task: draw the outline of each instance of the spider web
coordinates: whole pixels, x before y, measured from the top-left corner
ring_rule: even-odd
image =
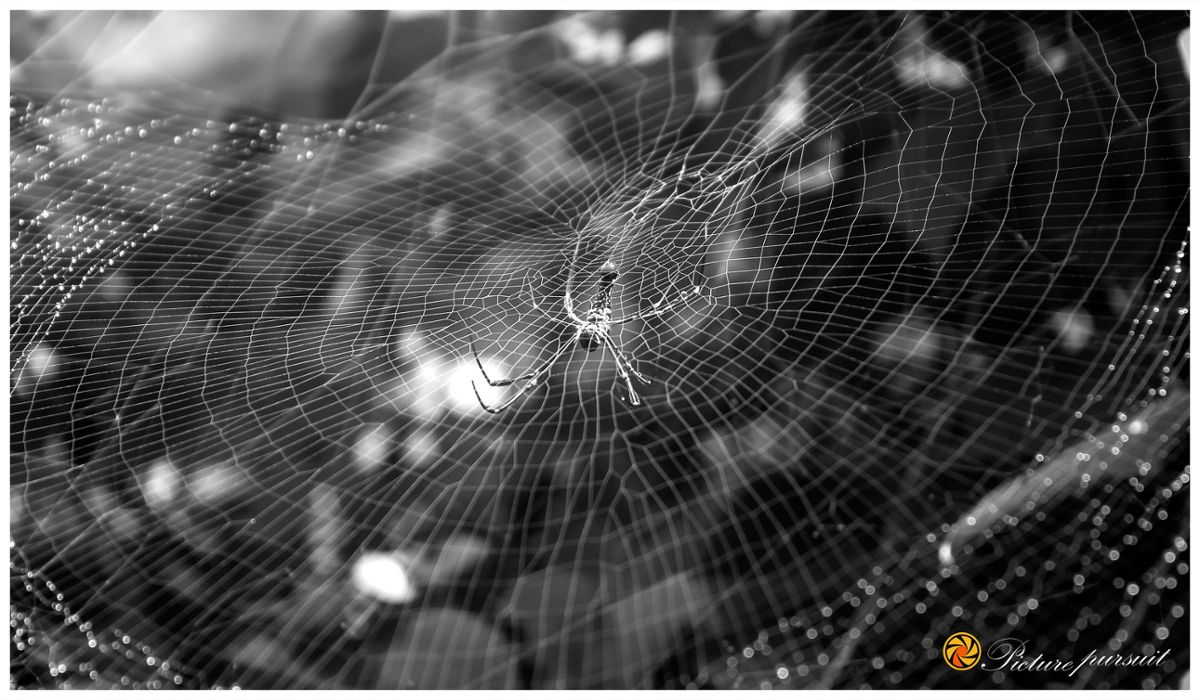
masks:
[[[1181,13],[489,13],[454,14],[15,14],[10,141],[11,682],[14,687],[591,688],[1178,687],[1188,670],[1188,90]],[[1158,666],[1086,667],[1076,674],[948,668],[940,645],[956,631],[1025,641],[1031,655],[1082,660],[1087,653],[1168,654]],[[592,303],[606,260],[617,266],[611,338],[651,383],[630,406],[611,353],[563,349]],[[544,378],[499,416],[484,412],[471,389],[494,405],[524,387],[486,387],[470,345],[492,378],[544,369]],[[185,23],[196,46],[176,41]]]

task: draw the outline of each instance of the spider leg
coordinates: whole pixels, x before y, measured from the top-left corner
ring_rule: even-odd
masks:
[[[578,316],[573,307],[574,306],[572,297],[571,288],[573,284],[574,272],[572,269],[568,275],[566,286],[564,290],[564,308],[571,322],[578,326],[584,325],[585,321]]]
[[[478,367],[482,375],[489,385],[493,387],[500,387],[509,386],[516,383],[534,378],[542,371],[546,368],[544,367],[540,370],[536,370],[517,377],[511,378],[491,379],[487,374],[483,366],[479,355],[474,345],[474,341],[471,341],[470,346]]]
[[[646,386],[652,383],[650,379],[635,369],[632,359],[621,350],[615,341],[609,335],[603,336],[609,349],[614,353],[619,369],[623,366],[626,370]]]
[[[529,380],[521,390],[515,393],[508,399],[497,406],[489,406],[482,398],[479,392],[475,381],[473,379],[471,384],[479,405],[485,410],[493,414],[499,414],[533,389],[537,384],[538,377],[534,377]]]
[[[631,380],[629,376],[621,366],[619,362],[617,363],[618,373],[625,382],[630,405],[637,406],[641,405],[641,401],[640,397],[634,388]]]
[[[472,388],[481,407],[488,412],[496,414],[501,413],[523,396],[529,393],[540,384],[545,374],[564,353],[573,347],[574,342],[563,344],[556,352],[537,369],[519,377],[494,381],[487,377],[476,353],[476,360],[481,372],[490,385],[494,387],[501,387],[524,381],[524,385],[508,399],[496,407],[488,406],[479,393],[476,383],[472,379]]]
[[[695,297],[704,297],[712,302],[712,296],[703,294],[702,287],[696,286],[668,303],[666,296],[659,302],[653,305],[651,309],[625,317],[612,320],[609,325],[615,325],[632,321],[637,321],[660,316],[688,303]]]
[[[607,336],[603,336],[605,345],[610,350],[614,353],[614,358],[618,375],[625,383],[627,390],[630,403],[635,406],[641,405],[641,399],[634,387],[630,374],[631,370],[644,383],[649,384],[649,380],[632,368],[623,354],[616,346],[614,341]]]

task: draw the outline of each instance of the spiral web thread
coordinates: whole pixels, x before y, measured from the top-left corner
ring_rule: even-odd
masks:
[[[126,94],[46,48],[14,59],[11,129],[11,680],[16,687],[1176,687],[1188,669],[1187,79],[1176,41],[1186,17],[1167,13],[491,14],[388,19],[348,119],[276,118],[280,105],[229,103],[182,83]],[[956,631],[1026,641],[1031,654],[1080,659],[1093,649],[1170,656],[1156,667],[1093,668],[1067,674],[951,670],[940,658],[942,642]],[[630,406],[611,353],[568,349],[507,412],[486,414],[471,389],[495,405],[523,387],[487,387],[470,344],[491,378],[534,372],[578,333],[567,313],[587,314],[607,260],[619,270],[612,296],[614,342],[651,381]],[[388,48],[431,20],[446,28],[447,46],[410,77],[388,78]],[[96,15],[41,18],[63,37]]]

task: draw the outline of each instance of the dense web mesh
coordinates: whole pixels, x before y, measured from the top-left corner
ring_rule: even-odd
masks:
[[[10,168],[11,684],[21,687],[719,687],[1178,687],[1188,670],[1188,88],[1184,13],[489,13],[446,15],[14,14]],[[1156,664],[1061,671],[953,670],[942,658],[943,641],[953,632],[1026,642],[1029,655],[1081,660],[1090,652],[1165,656]],[[612,262],[610,348],[584,349],[604,328],[583,325],[603,307],[604,263]],[[204,60],[182,66],[184,21]]]

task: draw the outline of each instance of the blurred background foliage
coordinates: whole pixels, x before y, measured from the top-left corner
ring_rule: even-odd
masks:
[[[1166,13],[366,12],[19,12],[12,15],[11,479],[13,684],[20,687],[1001,687],[1177,685],[1187,669],[1187,315],[1188,82],[1177,36],[1187,17]],[[550,295],[564,284],[576,236],[585,257],[620,250],[628,314],[698,276],[718,300],[642,325],[625,346],[656,379],[644,408],[629,410],[610,398],[612,363],[574,356],[556,379],[500,420],[483,415],[469,391],[471,336],[493,343],[489,360],[520,373],[560,340],[524,299],[526,270],[542,271]],[[1170,664],[1052,679],[1034,674],[957,674],[939,662],[940,641],[961,627],[987,638],[1022,636],[1034,649],[1077,658],[1094,648],[1172,647]]]

